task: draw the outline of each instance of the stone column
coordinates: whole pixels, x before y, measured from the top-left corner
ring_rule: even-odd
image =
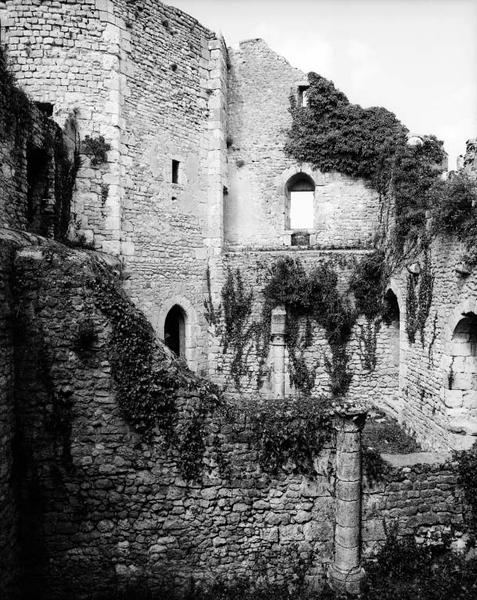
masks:
[[[335,420],[334,425],[337,431],[336,466],[336,487],[335,491],[336,513],[334,548],[334,561],[329,570],[330,585],[337,591],[359,594],[364,573],[360,563],[361,553],[361,433],[366,417],[365,413],[356,411],[340,415]]]
[[[271,392],[273,398],[284,398],[286,389],[286,373],[285,358],[286,348],[285,339],[286,311],[284,306],[278,306],[272,310],[271,319],[271,345],[272,371]]]

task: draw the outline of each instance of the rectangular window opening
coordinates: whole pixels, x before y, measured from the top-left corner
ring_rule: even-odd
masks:
[[[307,107],[308,105],[308,98],[309,86],[299,86],[298,89],[298,106],[301,107]]]
[[[314,191],[297,191],[290,193],[290,210],[289,215],[290,229],[299,230],[304,230],[313,229],[314,217]]]
[[[179,181],[179,166],[180,162],[176,160],[172,160],[172,183],[177,184]]]

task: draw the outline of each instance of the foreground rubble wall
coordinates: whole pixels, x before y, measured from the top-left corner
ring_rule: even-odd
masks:
[[[246,420],[239,419],[232,426],[223,416],[208,422],[201,481],[186,481],[180,468],[181,456],[158,434],[148,443],[131,429],[117,405],[117,390],[111,376],[109,341],[112,327],[95,305],[91,291],[95,260],[93,253],[76,252],[54,243],[26,244],[16,250],[9,276],[15,296],[16,420],[15,471],[12,477],[18,499],[18,548],[21,551],[23,593],[41,590],[45,598],[90,598],[114,589],[147,583],[153,590],[172,582],[184,584],[192,577],[201,581],[230,574],[257,577],[265,572],[272,581],[290,578],[299,565],[307,564],[307,577],[319,583],[332,559],[335,526],[335,454],[332,440],[316,460],[317,476],[313,479],[286,470],[272,476],[262,471]],[[414,501],[409,490],[416,492],[413,475],[398,473],[385,489],[365,492],[364,541],[369,546],[382,540],[382,519],[398,519],[403,533],[419,532],[444,521],[444,517],[425,522],[416,518],[408,503]],[[458,492],[454,492],[455,477],[446,470],[423,469],[417,478],[419,489],[439,489],[425,497],[426,510],[419,508],[419,513],[445,515],[445,523],[454,524],[456,530],[463,524]],[[97,336],[87,349],[79,343],[78,326],[87,319]],[[199,401],[193,388],[178,392],[176,400],[180,410]],[[2,521],[2,540],[8,538],[8,521]],[[164,364],[174,364],[169,352],[164,351]],[[401,489],[407,500],[397,501]]]
[[[178,469],[178,456],[165,449],[164,440],[157,436],[148,444],[128,426],[118,408],[111,377],[107,342],[110,328],[103,315],[95,309],[88,286],[91,272],[87,254],[28,246],[16,254],[15,277],[18,307],[16,396],[21,457],[17,481],[20,501],[19,541],[24,549],[24,582],[33,589],[42,589],[48,598],[83,598],[137,580],[146,581],[153,587],[175,578],[183,582],[191,576],[200,579],[231,573],[249,575],[264,567],[273,579],[289,576],[297,560],[316,554],[309,575],[319,577],[331,559],[334,520],[333,486],[329,473],[335,457],[330,447],[318,459],[318,476],[312,481],[291,473],[272,477],[259,470],[257,452],[251,445],[244,426],[222,445],[231,470],[228,476],[221,475],[212,433],[204,457],[204,473],[202,483],[186,482]],[[98,337],[90,351],[79,351],[76,345],[77,326],[86,317],[92,321]],[[197,402],[193,390],[181,392],[178,404]]]

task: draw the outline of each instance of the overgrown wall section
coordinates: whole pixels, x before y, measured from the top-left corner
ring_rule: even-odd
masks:
[[[67,136],[31,102],[24,92],[16,87],[9,72],[5,68],[4,53],[0,48],[0,159],[1,163],[0,176],[0,227],[30,231],[49,237],[64,237],[68,224],[71,196],[66,191],[67,185],[58,184],[56,178],[59,173],[63,175],[70,166],[74,149],[74,136],[70,138],[71,128]]]
[[[315,191],[313,223],[309,227],[311,245],[330,247],[368,247],[377,225],[379,210],[377,194],[362,181],[335,173],[322,173],[307,164],[300,164],[285,155],[286,130],[291,126],[290,97],[298,98],[299,86],[307,86],[307,77],[270,49],[262,39],[253,39],[242,42],[239,48],[230,50],[229,92],[228,113],[229,122],[228,137],[228,156],[229,186],[224,205],[226,240],[228,244],[242,244],[256,246],[278,246],[289,245],[291,231],[287,222],[288,202],[286,184],[293,175],[303,172],[312,178],[316,186]]]
[[[127,285],[130,295],[146,312],[161,337],[167,312],[177,302],[187,314],[188,328],[186,359],[193,369],[205,369],[205,325],[201,310],[207,264],[215,273],[223,235],[223,193],[225,182],[226,119],[225,114],[227,61],[224,43],[189,15],[159,2],[145,0],[134,4],[123,0],[83,0],[79,2],[22,2],[15,0],[7,4],[2,21],[11,66],[20,83],[35,100],[52,104],[54,118],[62,125],[70,113],[75,115],[81,140],[82,160],[75,188],[71,236],[105,252],[122,255],[130,275]],[[104,150],[109,146],[104,162],[93,159],[91,140]],[[173,160],[178,168],[173,181]]]
[[[24,550],[26,592],[35,590],[35,598],[89,598],[122,585],[146,581],[152,588],[163,586],[175,577],[184,584],[190,576],[200,579],[241,574],[254,577],[263,568],[273,580],[291,577],[294,564],[316,553],[307,575],[319,578],[332,555],[334,511],[332,471],[334,456],[330,448],[322,453],[317,463],[318,476],[312,481],[290,472],[271,477],[258,469],[258,456],[245,427],[238,422],[221,429],[218,422],[207,431],[202,483],[186,483],[179,469],[180,455],[167,450],[163,439],[157,436],[148,444],[132,431],[120,413],[111,379],[108,344],[110,325],[93,303],[91,260],[85,255],[57,248],[32,246],[18,252],[15,263],[16,302],[19,308],[16,344],[18,356],[16,390],[17,397],[21,467],[18,476],[20,507],[20,542]],[[94,324],[95,340],[83,346],[78,331],[85,319]],[[177,405],[198,403],[193,391],[181,392]],[[213,438],[225,436],[217,448]],[[177,433],[184,432],[179,421]]]
[[[13,443],[15,432],[14,393],[14,352],[12,332],[12,320],[13,314],[11,282],[11,264],[13,260],[13,248],[4,241],[0,241],[0,574],[0,588],[3,597],[15,598],[14,589],[18,565],[18,558],[16,538],[16,530],[17,510],[13,486]]]
[[[404,328],[401,338],[401,388],[400,401],[394,405],[396,415],[410,429],[414,431],[424,448],[434,450],[469,447],[474,442],[477,431],[477,383],[474,353],[470,332],[461,336],[455,332],[459,322],[467,316],[477,313],[476,297],[477,293],[476,275],[465,267],[462,261],[463,248],[454,238],[440,237],[430,245],[427,268],[424,254],[414,260],[421,272],[415,276],[406,268],[392,280],[392,287],[397,291]],[[413,320],[425,304],[426,296],[430,301],[427,320],[416,319],[424,324],[423,333],[418,329],[412,343],[407,332],[409,322]],[[419,300],[419,291],[426,270],[433,280],[429,295],[423,293]],[[415,296],[410,293],[410,284],[415,283]]]
[[[15,75],[19,84],[33,100],[51,105],[54,118],[61,127],[69,116],[74,115],[82,140],[88,135],[96,139],[102,135],[111,148],[107,163],[91,169],[90,158],[83,155],[82,167],[79,172],[72,215],[73,229],[82,234],[86,242],[92,243],[106,251],[120,252],[121,160],[120,109],[122,96],[127,92],[123,70],[125,55],[122,46],[127,37],[125,22],[105,9],[112,3],[87,0],[79,2],[55,2],[51,0],[39,3],[32,0],[12,0],[2,12],[2,41],[8,48],[9,66]]]
[[[338,288],[343,297],[349,297],[349,282],[357,264],[367,256],[367,251],[326,251],[289,249],[288,253],[272,250],[255,251],[245,247],[225,254],[224,267],[224,276],[232,277],[234,290],[224,285],[222,297],[212,303],[220,319],[209,327],[211,338],[209,363],[214,379],[226,385],[229,392],[255,396],[258,388],[265,396],[272,393],[272,357],[270,349],[262,353],[262,334],[269,332],[264,319],[263,308],[265,301],[263,290],[270,277],[270,268],[279,260],[287,256],[300,261],[308,274],[320,265],[327,265],[338,277]],[[361,316],[355,325],[347,349],[349,357],[348,370],[353,375],[347,397],[353,401],[370,401],[381,405],[385,402],[393,406],[397,403],[399,379],[395,353],[395,333],[392,327],[382,323],[377,327]],[[305,365],[314,378],[313,394],[329,396],[330,390],[330,377],[325,360],[331,356],[324,329],[311,319],[312,335],[311,344],[305,348],[305,315],[301,322],[300,335],[295,346],[296,354],[303,357]],[[223,316],[240,299],[239,280],[243,283],[242,298],[252,296],[250,308],[242,329],[234,339],[226,334]],[[286,392],[291,392],[290,375],[293,368],[286,350]]]

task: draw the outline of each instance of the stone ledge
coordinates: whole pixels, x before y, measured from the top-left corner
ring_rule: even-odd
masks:
[[[381,454],[381,456],[385,461],[389,463],[394,467],[400,467],[411,466],[421,464],[441,464],[443,463],[451,458],[451,454],[446,452],[415,452],[417,453],[403,454]]]

